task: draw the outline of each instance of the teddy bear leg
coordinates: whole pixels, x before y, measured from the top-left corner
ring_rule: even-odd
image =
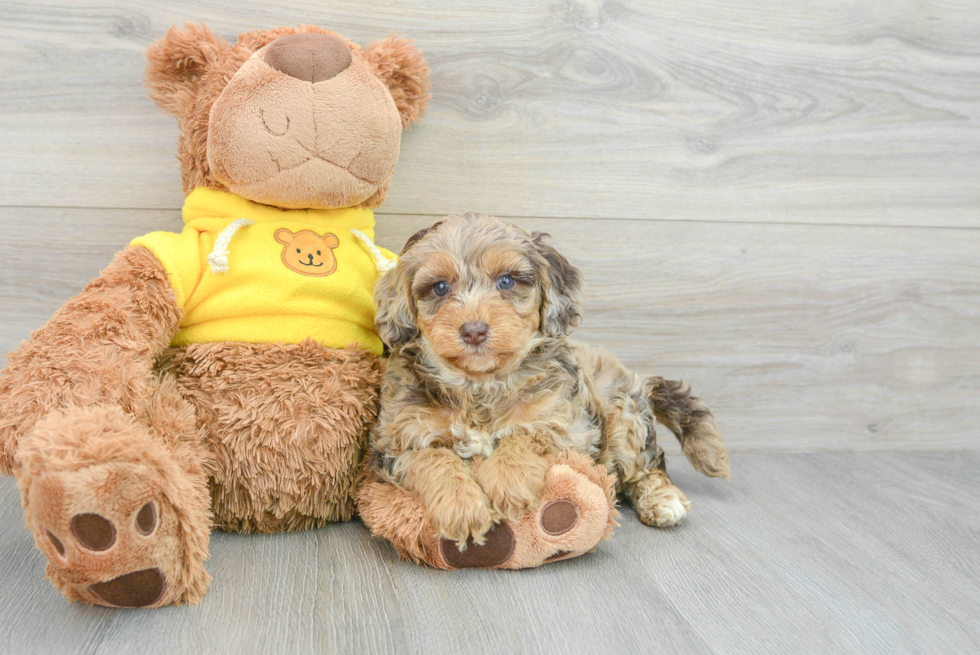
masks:
[[[157,402],[141,423],[114,406],[94,406],[54,412],[38,422],[17,453],[22,466],[18,475],[27,525],[32,531],[37,546],[48,560],[47,577],[67,598],[105,606],[152,607],[201,601],[211,579],[202,562],[207,558],[210,521],[205,465],[194,449],[193,413],[180,415],[167,413],[166,403]]]
[[[618,514],[615,504],[615,478],[586,456],[575,453],[563,453],[546,473],[545,489],[541,502],[526,512],[520,520],[497,523],[485,536],[485,543],[479,546],[471,542],[461,552],[451,540],[439,538],[431,528],[423,505],[411,494],[393,485],[365,476],[358,493],[358,510],[363,520],[373,533],[390,541],[402,557],[442,569],[475,568],[500,568],[515,569],[535,567],[545,563],[571,558],[593,550],[614,531]]]
[[[378,357],[357,348],[329,349],[309,339],[299,344],[252,344],[218,343],[198,344],[166,351],[161,364],[174,375],[183,396],[194,406],[199,423],[206,431],[215,463],[210,483],[214,529],[266,533],[321,527],[331,522],[350,520],[354,512],[354,492],[367,430],[377,414],[381,367]]]

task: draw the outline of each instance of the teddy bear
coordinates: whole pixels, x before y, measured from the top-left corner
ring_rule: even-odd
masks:
[[[373,245],[373,210],[383,202],[398,158],[402,129],[419,119],[429,98],[427,63],[411,42],[393,35],[362,48],[330,30],[309,26],[247,32],[230,44],[199,24],[171,29],[148,49],[145,79],[151,98],[180,123],[178,154],[186,199],[181,233],[157,232],[134,239],[102,272],[13,353],[0,379],[0,470],[18,477],[26,521],[48,562],[47,576],[69,599],[110,606],[159,606],[200,601],[211,579],[204,565],[211,529],[270,532],[318,527],[354,516],[353,492],[366,429],[376,415],[383,346],[374,328],[373,285],[391,255]]]
[[[393,267],[395,255],[374,245],[374,214],[390,187],[404,129],[419,119],[429,99],[428,68],[420,50],[395,34],[362,48],[330,30],[308,25],[242,33],[233,44],[217,37],[203,24],[172,28],[148,49],[145,81],[152,99],[179,122],[178,153],[185,195],[182,232],[155,232],[134,239],[98,276],[10,354],[0,380],[0,473],[17,476],[27,525],[47,563],[47,578],[70,600],[115,607],[156,607],[201,601],[212,579],[205,567],[211,529],[264,533],[315,528],[352,518],[366,433],[377,415],[384,347],[374,325],[373,287],[378,278]],[[396,544],[419,538],[425,510],[401,489],[373,485],[364,504],[367,514],[396,522],[396,529],[376,531]],[[603,493],[568,470],[554,470],[555,494]],[[601,502],[602,529],[584,536],[586,550],[598,543],[615,509]],[[526,566],[542,563],[545,550],[526,547],[516,559]],[[432,545],[418,560],[448,568]],[[509,531],[529,543],[541,527],[518,528]]]

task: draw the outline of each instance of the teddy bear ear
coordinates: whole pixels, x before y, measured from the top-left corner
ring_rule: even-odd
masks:
[[[401,116],[403,127],[420,119],[431,96],[429,92],[429,69],[420,49],[414,47],[410,39],[404,39],[393,33],[386,38],[372,43],[363,49],[363,54],[377,75],[388,88]]]
[[[185,23],[184,28],[171,27],[166,34],[151,45],[146,54],[147,65],[144,80],[153,101],[167,112],[178,117],[184,116],[195,101],[201,80],[208,67],[216,63],[220,57],[229,47],[226,41],[215,36],[205,25]]]

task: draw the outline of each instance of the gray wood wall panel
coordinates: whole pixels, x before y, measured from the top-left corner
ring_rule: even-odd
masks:
[[[860,450],[980,447],[980,230],[623,220],[518,218],[519,225],[552,234],[554,243],[586,274],[587,305],[577,337],[610,350],[638,372],[688,379],[715,411],[733,450]],[[0,285],[0,351],[14,347],[110,261],[114,252],[136,235],[157,229],[180,230],[179,212],[167,210],[0,208],[0,230],[6,250]],[[378,242],[398,252],[410,234],[437,221],[437,216],[395,216],[381,213],[378,218]],[[46,235],[41,249],[36,235]]]
[[[584,0],[476,2],[435,0],[396,6],[379,0],[351,3],[300,0],[296,2],[30,2],[6,0],[0,5],[0,170],[0,205],[173,208],[181,202],[174,152],[175,122],[154,109],[141,88],[142,51],[172,23],[205,20],[222,36],[274,25],[316,21],[364,43],[397,28],[425,48],[433,69],[434,101],[426,121],[406,137],[402,161],[386,212],[436,214],[476,209],[501,215],[696,220],[977,226],[980,197],[980,101],[980,15],[974,3],[870,2],[771,3],[764,0],[665,2]]]

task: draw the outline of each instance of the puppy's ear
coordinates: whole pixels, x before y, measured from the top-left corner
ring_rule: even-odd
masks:
[[[215,36],[205,25],[186,23],[182,30],[172,26],[166,34],[151,45],[146,53],[147,67],[143,78],[152,100],[167,112],[180,118],[186,115],[196,98],[202,77],[209,66],[215,64],[229,47],[226,41]]]
[[[363,49],[363,53],[375,73],[388,88],[399,112],[404,128],[411,123],[419,121],[430,98],[429,89],[429,69],[420,49],[415,48],[410,40],[401,38],[393,33],[385,39],[373,42]]]
[[[377,308],[375,322],[382,341],[390,348],[406,344],[418,335],[414,305],[411,295],[411,277],[403,260],[393,269],[379,279],[375,288],[374,297]]]
[[[567,336],[580,322],[581,318],[580,314],[582,289],[581,275],[578,269],[571,265],[565,257],[559,253],[546,241],[549,235],[535,232],[532,236],[532,242],[544,261],[542,287],[541,328],[548,336],[557,337]]]
[[[424,228],[413,235],[406,241],[401,253],[403,255],[414,245],[425,237],[429,231],[433,230],[439,226],[443,221],[440,221],[427,228]]]

